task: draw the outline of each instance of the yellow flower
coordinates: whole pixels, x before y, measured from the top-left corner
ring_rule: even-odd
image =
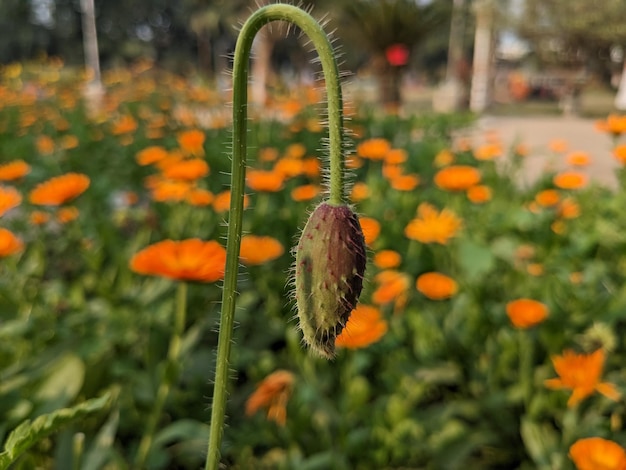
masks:
[[[620,394],[612,383],[600,382],[600,377],[602,373],[605,358],[604,349],[599,349],[590,354],[578,354],[571,350],[565,350],[562,356],[557,355],[552,358],[553,365],[559,377],[546,380],[545,384],[548,388],[555,389],[571,389],[572,393],[567,404],[569,407],[574,406],[596,391],[613,400],[619,400]]]

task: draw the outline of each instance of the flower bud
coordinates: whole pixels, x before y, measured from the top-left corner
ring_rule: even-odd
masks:
[[[295,276],[296,298],[299,321],[304,341],[313,350],[328,359],[334,357],[336,336],[340,334],[357,302],[362,289],[366,260],[364,236],[357,217],[350,208],[344,205],[337,206],[322,202],[311,215],[302,233],[297,247]]]

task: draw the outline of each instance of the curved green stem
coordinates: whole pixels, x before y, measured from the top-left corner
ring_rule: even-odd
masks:
[[[206,470],[218,470],[220,455],[219,455],[225,415],[229,362],[234,316],[242,222],[247,145],[246,136],[248,72],[251,47],[256,34],[266,23],[281,20],[295,24],[310,38],[319,55],[326,83],[328,106],[330,165],[329,204],[339,205],[344,201],[344,185],[343,126],[342,101],[338,70],[330,41],[319,24],[309,14],[294,6],[283,4],[274,4],[259,9],[245,23],[240,33],[235,49],[233,71],[233,125],[231,191],[231,198],[227,246],[227,256],[222,303],[221,322],[219,332],[216,367]]]
[[[152,411],[135,457],[135,461],[134,468],[139,469],[144,468],[154,437],[155,432],[171,387],[178,378],[178,371],[179,367],[178,362],[185,325],[186,311],[187,285],[185,282],[179,282],[177,292],[174,325],[166,360],[164,364],[163,374]]]

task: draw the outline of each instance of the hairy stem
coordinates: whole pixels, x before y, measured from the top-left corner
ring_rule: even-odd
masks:
[[[295,24],[310,38],[320,58],[326,84],[328,105],[330,162],[329,203],[337,206],[344,202],[344,185],[343,126],[342,101],[338,70],[330,41],[317,21],[304,11],[294,6],[283,4],[274,4],[259,9],[245,23],[240,33],[235,49],[233,71],[233,147],[231,185],[231,199],[228,232],[226,269],[225,274],[215,376],[206,470],[217,470],[219,465],[221,440],[223,432],[228,380],[229,360],[233,328],[242,222],[247,145],[246,136],[248,72],[251,48],[256,33],[267,23],[281,20]]]

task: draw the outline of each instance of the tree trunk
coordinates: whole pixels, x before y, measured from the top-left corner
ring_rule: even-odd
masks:
[[[253,60],[251,72],[252,82],[252,92],[251,94],[252,102],[263,107],[266,103],[267,97],[267,85],[271,71],[271,57],[274,46],[274,42],[266,28],[257,34],[253,46]]]
[[[475,112],[482,112],[488,107],[490,99],[490,86],[492,62],[492,56],[493,36],[492,32],[493,26],[494,7],[491,0],[480,0],[475,3],[476,20],[476,24],[472,78],[470,97],[470,109]]]
[[[619,85],[617,94],[615,98],[614,104],[615,108],[621,111],[626,110],[626,59],[623,65],[623,69]]]

